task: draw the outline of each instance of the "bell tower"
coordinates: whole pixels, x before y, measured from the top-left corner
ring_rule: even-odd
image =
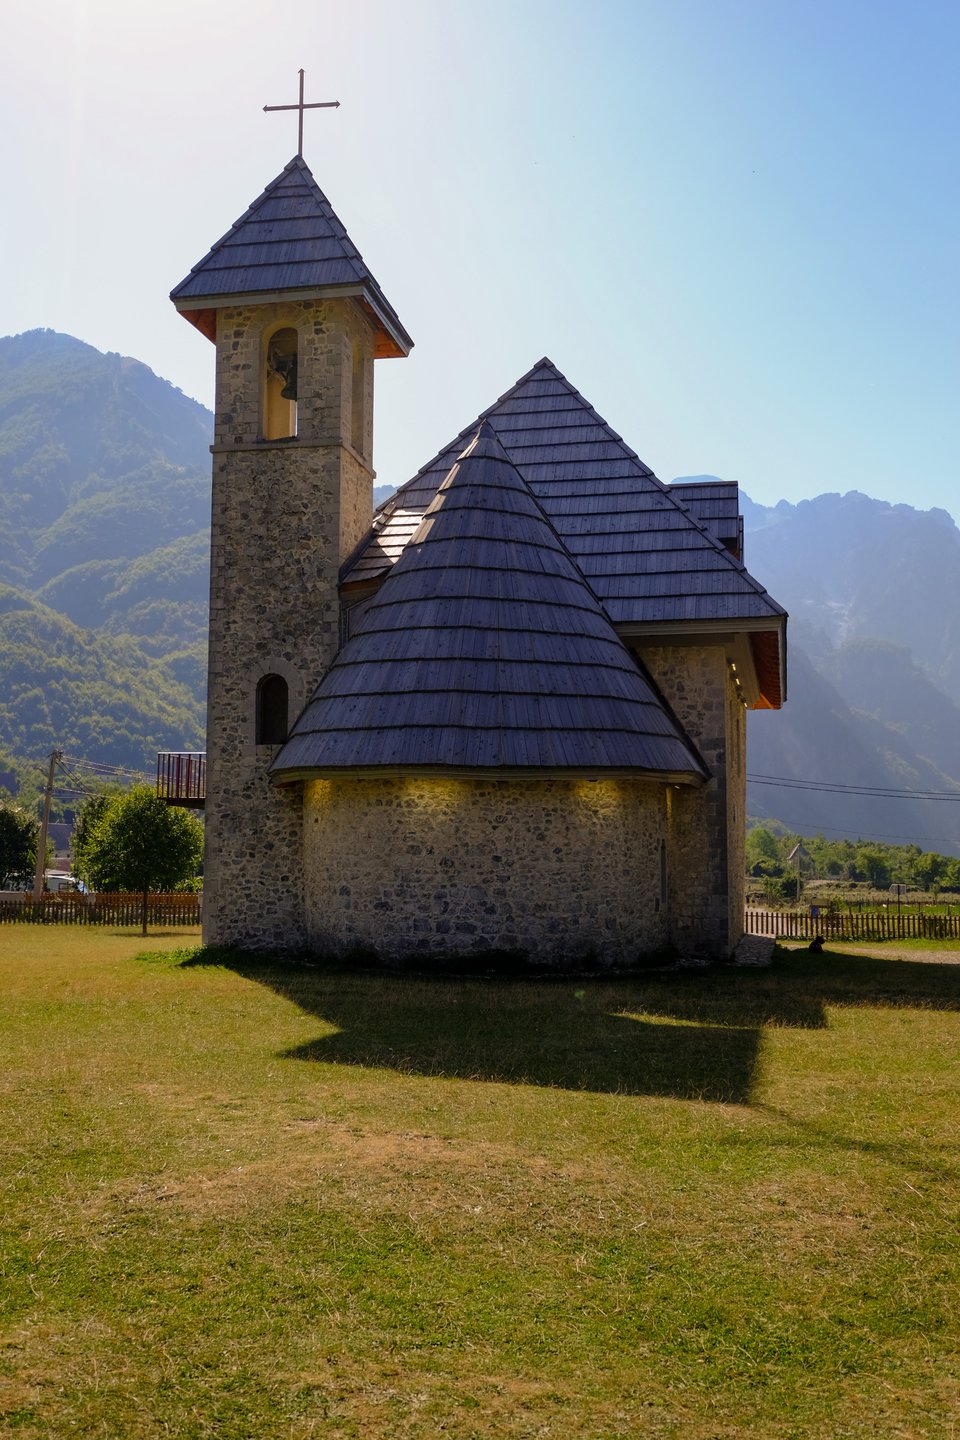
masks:
[[[271,786],[267,768],[339,647],[338,575],[342,564],[369,529],[372,517],[373,360],[406,355],[413,344],[299,153],[170,295],[178,310],[217,346],[212,495],[204,941],[256,948],[297,945],[304,937],[302,878],[302,799],[299,787]]]

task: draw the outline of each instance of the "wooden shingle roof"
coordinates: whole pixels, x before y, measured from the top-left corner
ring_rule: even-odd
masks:
[[[484,424],[429,501],[418,527],[319,686],[270,770],[275,779],[398,768],[419,771],[564,772],[645,775],[694,784],[707,777],[704,764],[650,679],[619,640],[605,613],[489,424]]]
[[[530,487],[619,632],[634,641],[680,629],[688,634],[748,632],[758,684],[756,707],[778,707],[786,696],[786,613],[730,551],[729,516],[732,482],[717,482],[718,494],[696,493],[693,484],[664,485],[546,358],[542,360],[479,418],[489,420],[508,455]],[[376,586],[404,550],[448,468],[480,421],[476,420],[378,510],[369,537],[343,569],[341,584],[363,590]]]
[[[414,344],[301,156],[296,156],[170,294],[177,308],[210,338],[215,338],[215,309],[241,299],[312,298],[339,295],[353,295],[368,310],[377,330],[377,356],[403,356]]]
[[[542,360],[479,418],[488,420],[507,454],[529,486],[617,627],[667,622],[781,620],[786,613],[730,553],[720,538],[684,502],[682,487],[665,486],[546,358]],[[480,421],[468,427],[383,505],[376,515],[369,540],[352,559],[341,578],[345,585],[374,580],[394,565],[457,455]]]
[[[736,559],[743,560],[743,520],[739,512],[738,483],[712,479],[695,480],[689,479],[670,482],[669,493],[681,502],[699,522],[725,546]]]

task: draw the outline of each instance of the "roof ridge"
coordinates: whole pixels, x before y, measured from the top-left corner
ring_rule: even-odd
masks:
[[[516,392],[540,370],[546,368],[552,372],[553,377],[565,387],[569,394],[579,400],[586,411],[612,442],[618,445],[626,456],[640,467],[645,477],[653,480],[659,488],[665,491],[669,489],[641,459],[586,398],[569,380],[550,358],[545,356],[538,361],[490,405],[478,415],[474,421],[462,429],[450,444],[441,449],[395,492],[397,496],[422,475],[430,471],[446,454],[474,431],[478,425],[494,413],[497,409],[515,396]]]

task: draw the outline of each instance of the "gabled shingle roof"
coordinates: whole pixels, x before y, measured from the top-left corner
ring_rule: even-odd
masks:
[[[171,293],[171,300],[205,333],[209,333],[211,310],[237,298],[271,294],[296,295],[355,294],[367,308],[378,328],[378,355],[406,355],[414,344],[302,158],[297,155]]]
[[[488,421],[617,627],[651,623],[767,619],[780,622],[785,612],[669,487],[663,484],[546,358],[542,360],[479,418]],[[475,421],[378,510],[370,540],[351,561],[342,578],[346,584],[375,579],[396,562],[442,479],[480,421]]]
[[[707,775],[700,757],[648,677],[619,640],[597,600],[488,423],[484,425],[434,494],[416,531],[319,686],[271,769],[276,779],[397,767],[425,770],[563,771],[638,774],[696,783]]]

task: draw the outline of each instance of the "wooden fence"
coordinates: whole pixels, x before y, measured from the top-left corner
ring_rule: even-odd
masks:
[[[788,938],[811,939],[818,935],[826,939],[867,940],[910,939],[960,939],[960,915],[943,915],[903,914],[876,912],[822,912],[815,918],[806,912],[748,909],[745,914],[746,934]]]
[[[38,905],[34,905],[29,894],[0,900],[0,923],[13,923],[137,925],[141,923],[142,895],[130,893],[105,893],[87,897],[74,893],[44,894]],[[196,894],[155,892],[148,895],[147,924],[157,926],[199,926],[201,915],[201,897]]]

